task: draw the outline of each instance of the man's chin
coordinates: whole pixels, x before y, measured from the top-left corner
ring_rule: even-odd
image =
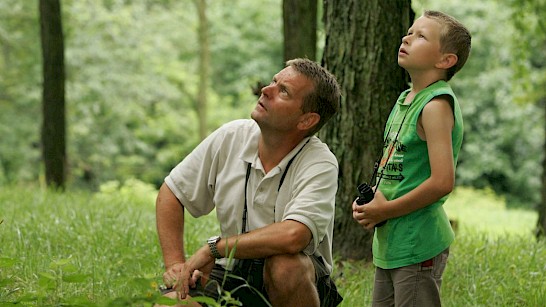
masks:
[[[260,117],[259,113],[256,109],[252,111],[250,115],[251,118],[256,121],[259,122]]]

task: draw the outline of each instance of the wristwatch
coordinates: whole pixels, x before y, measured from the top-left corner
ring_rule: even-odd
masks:
[[[218,251],[217,246],[217,241],[218,243],[221,239],[221,237],[219,236],[211,236],[207,241],[208,244],[212,255],[213,255],[214,258],[223,258]]]

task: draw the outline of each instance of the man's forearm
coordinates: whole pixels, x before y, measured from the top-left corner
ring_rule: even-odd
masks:
[[[171,191],[166,184],[163,184],[159,192],[156,202],[156,223],[159,240],[163,255],[164,263],[167,268],[176,263],[185,262],[183,233],[184,227],[184,209],[176,197]]]
[[[302,251],[308,245],[312,238],[311,231],[303,224],[299,222],[291,220],[281,222],[272,224],[262,228],[237,236],[233,236],[229,238],[223,238],[218,242],[217,247],[220,254],[226,258],[230,256],[229,253],[235,248],[234,258],[243,259],[260,258],[264,258],[275,255],[286,254],[294,254]],[[226,244],[229,246],[226,251]]]

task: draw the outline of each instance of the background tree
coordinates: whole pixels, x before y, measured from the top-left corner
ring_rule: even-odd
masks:
[[[546,10],[546,0],[527,0],[521,1],[507,0],[509,5],[512,9],[512,14],[511,19],[522,38],[515,41],[513,52],[516,55],[512,65],[517,77],[513,87],[517,100],[523,103],[532,103],[543,110],[543,120],[542,124],[544,129],[541,188],[541,199],[537,207],[539,213],[536,230],[536,235],[540,238],[546,236],[546,21],[543,14]]]
[[[283,0],[283,22],[284,44],[284,61],[300,57],[304,57],[314,61],[316,59],[317,29],[317,6],[318,0]]]
[[[358,184],[369,181],[373,171],[374,163],[378,158],[383,146],[383,135],[384,125],[392,107],[401,91],[407,88],[405,72],[397,64],[397,53],[403,36],[413,20],[414,15],[409,1],[385,0],[362,1],[356,0],[324,0],[324,20],[326,35],[323,59],[323,65],[338,77],[342,90],[342,101],[340,113],[322,129],[320,136],[330,147],[339,160],[340,169],[338,193],[336,199],[336,215],[334,235],[334,251],[344,258],[362,259],[371,257],[371,242],[373,233],[366,231],[352,219],[351,204],[357,194],[356,188]]]
[[[199,52],[199,83],[196,102],[196,109],[198,117],[199,130],[199,137],[201,141],[208,135],[207,122],[207,102],[208,84],[210,65],[210,54],[209,41],[207,13],[207,4],[206,0],[194,0],[197,7],[198,16],[198,30]]]
[[[65,121],[65,97],[64,46],[63,33],[62,29],[60,0],[40,0],[39,2],[41,37],[43,61],[43,113],[42,142],[43,158],[45,165],[45,171],[46,181],[48,185],[64,188],[66,176],[66,141],[65,136],[66,132]]]

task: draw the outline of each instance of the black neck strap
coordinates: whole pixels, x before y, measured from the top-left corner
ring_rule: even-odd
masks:
[[[394,148],[399,137],[403,124],[404,123],[410,107],[411,107],[411,103],[406,110],[394,139],[392,143],[392,148],[387,143],[394,120],[400,109],[397,109],[396,113],[389,127],[386,136],[385,134],[384,144],[387,144],[387,150],[389,150],[386,161],[387,164],[394,152]],[[379,179],[375,178],[377,177],[381,159],[383,158],[384,153],[382,148],[381,154],[377,160],[374,165],[374,170],[370,182],[374,186],[378,187],[383,177],[384,173],[384,167],[379,175]],[[375,193],[376,189],[373,191],[375,195]]]
[[[247,191],[250,174],[251,168],[251,162],[247,163],[247,167],[245,185],[244,196],[245,194],[244,201],[244,206],[242,220],[242,232],[240,233],[246,233],[247,217],[247,210],[248,212],[247,205]],[[310,138],[307,141],[289,161],[287,164],[285,169],[281,177],[277,191],[278,193],[284,181],[289,168],[296,157],[303,149],[308,142],[309,142]],[[275,213],[275,208],[274,210],[274,215]]]

